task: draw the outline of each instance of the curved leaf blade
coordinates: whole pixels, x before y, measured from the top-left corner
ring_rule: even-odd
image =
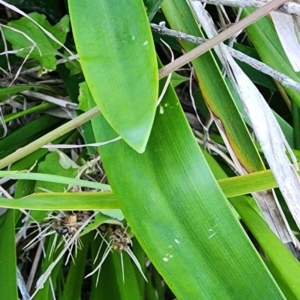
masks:
[[[110,184],[133,231],[146,253],[178,298],[185,299],[259,299],[263,298],[282,299],[283,295],[245,235],[214,179],[192,135],[173,91],[169,88],[156,118],[148,145],[144,154],[137,154],[121,140],[104,146],[99,149]],[[100,116],[92,120],[95,136],[99,140],[108,140],[116,135],[103,118]]]
[[[138,152],[144,152],[150,134],[154,119],[158,92],[158,70],[153,40],[143,2],[139,0],[120,1],[116,0],[108,1],[86,1],[84,13],[82,13],[83,1],[69,0],[69,7],[74,37],[84,74],[90,90],[101,112],[112,127],[130,146]]]

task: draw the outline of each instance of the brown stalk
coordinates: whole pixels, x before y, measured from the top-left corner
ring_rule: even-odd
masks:
[[[284,4],[288,0],[274,0],[261,7],[251,14],[230,27],[222,32],[215,37],[202,44],[165,66],[159,70],[159,79],[161,79],[173,72],[209,50],[218,44],[229,38],[233,35],[237,33],[241,30],[250,25],[259,19],[263,17],[280,6]]]

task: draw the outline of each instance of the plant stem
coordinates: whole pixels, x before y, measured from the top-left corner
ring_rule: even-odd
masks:
[[[273,0],[238,22],[222,32],[214,38],[210,39],[205,43],[197,47],[185,54],[180,57],[179,58],[160,69],[159,74],[159,78],[161,79],[165,77],[169,74],[175,71],[181,67],[209,50],[218,44],[229,38],[233,35],[237,33],[253,23],[266,15],[271,11],[277,8],[288,0]]]
[[[0,169],[4,168],[26,156],[33,152],[37,150],[46,144],[63,135],[80,126],[91,119],[96,116],[100,113],[97,106],[84,113],[56,129],[40,138],[35,141],[24,147],[19,149],[10,155],[1,160],[0,161]]]

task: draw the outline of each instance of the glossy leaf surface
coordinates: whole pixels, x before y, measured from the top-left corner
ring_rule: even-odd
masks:
[[[154,45],[145,9],[142,0],[118,1],[85,1],[69,0],[70,14],[75,41],[81,64],[88,86],[101,112],[112,127],[132,148],[139,152],[144,152],[148,140],[154,119],[158,88],[158,72]],[[85,8],[85,14],[82,13],[83,4]]]

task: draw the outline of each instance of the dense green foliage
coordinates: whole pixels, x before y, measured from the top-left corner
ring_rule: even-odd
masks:
[[[269,157],[262,150],[254,137],[256,130],[243,105],[241,95],[229,76],[224,76],[218,51],[209,51],[166,78],[159,80],[159,70],[172,59],[173,53],[177,57],[197,47],[192,42],[161,35],[151,30],[150,21],[180,31],[205,38],[189,0],[76,1],[10,1],[2,11],[3,37],[0,47],[6,55],[1,57],[2,78],[0,92],[0,100],[3,105],[0,147],[1,188],[0,207],[0,290],[5,299],[29,298],[40,299],[190,299],[300,299],[300,288],[297,282],[300,272],[299,263],[288,248],[294,250],[295,239],[288,226],[298,233],[290,210],[285,206],[282,195],[276,191],[289,223],[280,227],[273,224],[282,220],[273,206],[270,214],[275,218],[271,223],[264,207],[267,201],[277,201],[273,188],[279,187],[268,167]],[[243,63],[240,68],[256,85],[277,113],[276,118],[289,145],[297,149],[299,130],[291,124],[297,124],[299,93],[289,88],[283,89],[268,76]],[[247,29],[247,40],[243,42],[238,39],[233,47],[267,63],[299,82],[299,75],[291,67],[276,34],[273,24],[266,17]],[[216,24],[220,24],[215,6],[207,6]],[[292,103],[292,112],[281,103],[288,98]],[[235,16],[234,10],[226,8],[232,21]],[[210,117],[216,122],[208,129]],[[252,11],[245,9],[244,16]]]

